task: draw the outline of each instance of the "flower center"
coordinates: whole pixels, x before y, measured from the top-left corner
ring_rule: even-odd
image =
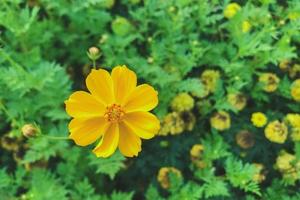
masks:
[[[119,122],[121,120],[125,113],[124,112],[121,106],[116,104],[111,104],[113,105],[109,106],[106,107],[106,111],[104,115],[110,123],[111,122]]]

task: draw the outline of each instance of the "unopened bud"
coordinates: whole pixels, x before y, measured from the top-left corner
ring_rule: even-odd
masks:
[[[101,55],[100,50],[96,47],[90,47],[87,53],[88,57],[92,60],[97,60],[100,56]]]
[[[22,134],[26,137],[28,138],[36,136],[38,132],[38,130],[34,125],[30,124],[26,124],[22,127],[21,131],[22,129]]]

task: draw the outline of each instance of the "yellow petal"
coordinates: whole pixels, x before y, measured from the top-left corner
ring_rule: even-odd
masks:
[[[124,108],[127,112],[140,111],[149,111],[156,107],[158,103],[158,95],[157,91],[154,90],[154,88],[147,84],[143,84],[139,86],[135,88],[135,89],[128,98],[128,100],[126,104],[125,103]]]
[[[108,157],[114,153],[118,145],[119,141],[119,127],[117,123],[112,123],[108,130],[106,132],[103,136],[101,140],[98,145],[94,148],[93,152],[95,153],[97,157]]]
[[[135,134],[141,138],[145,139],[149,139],[155,136],[158,132],[160,128],[160,123],[156,116],[148,112],[131,112],[133,113],[129,113],[125,114],[124,119],[124,124]]]
[[[127,68],[126,66],[116,66],[112,71],[112,77],[114,89],[114,91],[116,103],[121,104],[122,104],[130,93],[135,89],[137,82],[137,78],[135,73]]]
[[[77,145],[84,146],[88,145],[96,141],[101,135],[105,133],[110,124],[106,122],[105,118],[103,117],[96,117],[98,118],[78,119],[76,118],[71,120],[69,124],[70,135],[69,137],[74,140]]]
[[[130,129],[122,123],[119,124],[120,133],[119,148],[121,152],[124,156],[130,157],[137,156],[138,154],[141,150],[141,140],[138,136],[133,133],[131,129]]]
[[[108,105],[114,102],[113,86],[112,79],[110,75],[107,71],[102,69],[96,70],[93,69],[91,73],[88,76],[86,80],[86,84],[88,89],[91,93],[94,96],[105,105]]]
[[[94,98],[92,95],[86,92],[82,91],[77,91],[79,92],[74,92],[69,98],[69,99],[65,101],[66,107],[66,111],[70,116],[78,118],[101,116],[103,116],[105,111],[105,106]]]

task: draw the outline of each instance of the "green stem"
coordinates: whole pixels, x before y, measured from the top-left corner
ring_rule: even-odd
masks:
[[[96,60],[93,60],[93,68],[96,69]]]

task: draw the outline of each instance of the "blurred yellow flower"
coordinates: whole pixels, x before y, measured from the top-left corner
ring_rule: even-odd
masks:
[[[193,145],[190,151],[190,153],[191,157],[199,159],[200,158],[201,158],[203,150],[204,150],[204,146],[200,144],[197,144]]]
[[[263,174],[264,165],[259,163],[254,163],[253,165],[255,166],[256,170],[256,172],[253,177],[253,181],[260,183],[265,180],[265,177],[266,179],[264,172]]]
[[[284,179],[290,179],[294,180],[299,179],[297,172],[300,168],[300,162],[296,160],[296,156],[286,152],[287,151],[282,150],[279,154],[278,158],[277,156],[275,167],[282,173]]]
[[[159,170],[158,174],[157,179],[160,184],[161,184],[162,188],[166,189],[170,188],[171,183],[170,180],[170,174],[174,174],[177,178],[181,178],[182,177],[181,172],[177,169],[173,167],[163,167]]]
[[[232,93],[227,95],[227,100],[230,104],[233,107],[237,110],[239,111],[245,108],[245,107],[247,103],[247,99],[243,94],[239,93]]]
[[[286,69],[287,71],[290,66],[290,60],[282,60],[279,64],[279,68],[284,71],[285,71]]]
[[[260,112],[255,112],[257,113],[253,113],[251,119],[252,124],[257,127],[262,127],[266,125],[268,119],[266,118],[268,117],[264,116],[266,115]]]
[[[97,157],[107,157],[113,154],[118,146],[122,154],[129,157],[137,156],[141,149],[141,138],[146,139],[150,139],[159,131],[160,125],[159,121],[156,116],[148,112],[157,106],[158,102],[157,92],[154,88],[147,84],[137,85],[137,79],[136,74],[125,66],[117,66],[112,71],[111,75],[105,70],[101,69],[92,71],[86,78],[86,84],[90,93],[82,91],[75,92],[65,101],[67,113],[73,118],[69,124],[70,138],[74,140],[77,145],[84,146],[91,144],[100,138],[102,139],[93,151]]]
[[[183,111],[187,111],[191,110],[194,106],[194,99],[187,93],[180,93],[173,99],[171,103],[171,107],[173,111],[181,112]]]
[[[220,72],[216,70],[205,70],[201,75],[201,80],[203,84],[204,84],[206,88],[209,93],[212,92],[214,92],[218,81],[220,78]]]
[[[300,127],[294,127],[293,129],[292,127],[291,133],[291,137],[293,141],[300,141]]]
[[[184,131],[185,125],[183,120],[180,116],[180,113],[176,112],[171,112],[173,113],[168,113],[164,118],[162,124],[162,126],[158,134],[164,136],[168,135],[169,133],[172,135],[174,135],[182,133]]]
[[[250,31],[252,27],[251,23],[247,20],[246,20],[242,22],[242,32],[245,33],[249,32]]]
[[[186,130],[188,131],[192,131],[195,125],[196,121],[196,119],[193,113],[191,112],[174,112],[167,114],[163,119],[161,128],[158,134],[163,136],[167,136],[169,134],[174,135],[179,134]]]
[[[235,16],[237,12],[241,9],[240,5],[236,3],[231,3],[227,5],[223,13],[225,17],[229,19]]]
[[[292,13],[291,11],[288,15],[288,18],[293,21],[299,19],[300,19],[300,12],[294,11]]]
[[[269,73],[264,73],[262,74],[261,74],[259,78],[259,82],[263,84],[263,89],[267,92],[274,92],[278,87],[280,80],[276,75],[277,74]]]
[[[291,113],[287,114],[287,115],[285,119],[292,127],[296,127],[300,128],[300,114],[294,114]]]
[[[265,129],[265,134],[266,138],[273,142],[278,143],[284,143],[287,138],[288,133],[288,129],[284,122],[283,124],[277,120],[276,121],[270,122]]]
[[[295,80],[292,84],[291,89],[291,95],[295,101],[300,101],[300,79]]]
[[[200,144],[196,144],[194,145],[193,145],[190,151],[191,160],[193,164],[199,168],[205,168],[206,164],[205,163],[202,159],[204,148],[204,146]]]
[[[231,120],[230,116],[227,112],[223,111],[218,111],[220,112],[216,112],[210,119],[210,123],[212,127],[220,131],[222,131],[230,128],[231,124]]]

